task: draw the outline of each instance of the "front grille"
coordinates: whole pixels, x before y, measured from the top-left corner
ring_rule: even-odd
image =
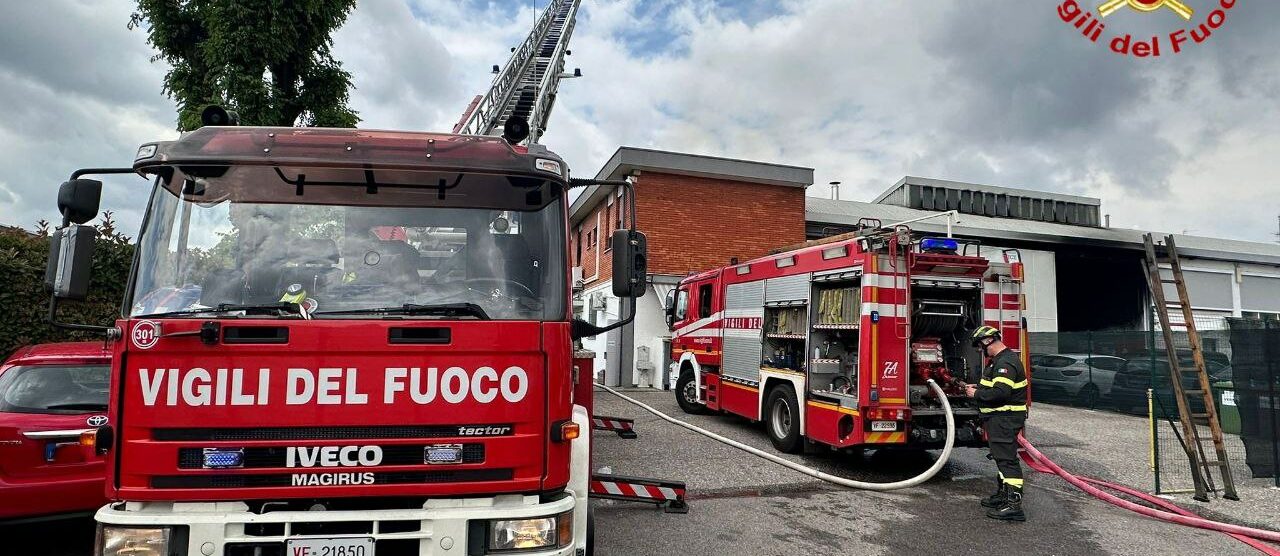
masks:
[[[277,468],[286,467],[286,457],[287,447],[244,448],[243,468]],[[426,445],[418,445],[402,445],[380,446],[383,455],[381,465],[424,465],[424,452]],[[203,469],[203,448],[180,448],[178,456],[178,469]],[[463,444],[462,463],[484,463],[486,454],[484,443]]]
[[[373,533],[373,521],[330,522],[320,521],[318,522],[299,522],[293,523],[291,532],[292,536],[334,536],[357,535],[368,535]]]
[[[511,480],[514,476],[514,470],[509,468],[491,469],[434,471],[415,471],[376,473],[365,472],[299,473],[300,476],[308,475],[358,477],[366,474],[373,475],[373,485],[398,484],[424,484],[466,482],[501,481]],[[159,489],[224,488],[281,487],[293,486],[294,474],[203,474],[196,475],[155,476],[150,479],[151,488]],[[333,482],[316,486],[354,486],[360,483],[348,482],[340,484]]]
[[[160,441],[261,441],[284,440],[330,440],[408,438],[433,438],[510,436],[514,430],[514,424],[491,424],[487,425],[421,425],[310,427],[201,428],[157,428],[153,430],[153,439]],[[462,434],[462,429],[469,429],[466,434]]]

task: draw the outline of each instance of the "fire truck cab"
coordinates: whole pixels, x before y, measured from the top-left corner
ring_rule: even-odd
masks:
[[[150,196],[119,321],[104,330],[115,349],[109,425],[97,431],[97,448],[106,455],[108,505],[99,510],[98,554],[171,556],[488,554],[579,555],[591,553],[588,509],[591,372],[573,370],[573,339],[599,331],[571,321],[567,225],[568,168],[560,158],[538,145],[526,147],[496,137],[345,129],[234,127],[204,127],[173,141],[144,144],[131,168],[79,170],[59,191],[63,225],[54,233],[49,270],[52,321],[59,301],[86,295],[94,231],[83,224],[96,215],[102,183],[84,176],[133,173],[151,181]],[[615,294],[643,291],[643,235],[622,229],[615,233]]]
[[[667,296],[667,318],[672,331],[672,372],[676,377],[676,399],[686,413],[726,412],[763,422],[774,447],[787,453],[801,450],[806,440],[839,449],[896,446],[936,449],[945,443],[945,422],[941,406],[925,384],[931,378],[946,390],[956,421],[956,446],[982,446],[979,409],[963,395],[962,383],[977,383],[983,359],[968,339],[971,331],[984,324],[999,328],[1005,343],[1026,357],[1021,266],[1015,252],[1005,252],[1005,262],[990,262],[981,255],[979,242],[915,235],[905,225],[886,229],[876,222],[857,232],[821,240],[754,260],[688,276]]]

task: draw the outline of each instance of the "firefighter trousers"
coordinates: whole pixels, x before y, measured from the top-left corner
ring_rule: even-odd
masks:
[[[1023,474],[1017,454],[1017,436],[1022,431],[1025,420],[1025,414],[1020,412],[1016,415],[999,415],[990,417],[985,425],[988,435],[988,440],[990,455],[997,465],[1001,482],[1009,486],[1021,488],[1023,484]]]

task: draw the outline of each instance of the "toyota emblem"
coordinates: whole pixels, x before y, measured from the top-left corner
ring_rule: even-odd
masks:
[[[100,427],[106,425],[108,422],[108,417],[104,415],[95,415],[88,418],[86,422],[88,426],[93,427]]]

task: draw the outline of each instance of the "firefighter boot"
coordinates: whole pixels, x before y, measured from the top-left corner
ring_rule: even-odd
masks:
[[[980,502],[981,506],[985,508],[1000,508],[1006,504],[1008,495],[1008,486],[1001,478],[997,477],[997,482],[998,486],[997,491]]]
[[[1022,488],[1012,486],[1007,488],[1008,494],[1004,505],[998,508],[994,508],[987,511],[986,516],[994,519],[1010,521],[1026,521],[1026,517],[1022,509]]]

